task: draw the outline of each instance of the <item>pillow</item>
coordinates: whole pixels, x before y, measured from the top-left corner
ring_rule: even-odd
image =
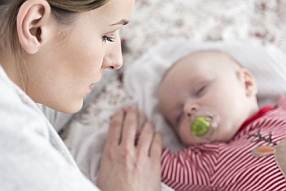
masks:
[[[159,110],[157,96],[157,89],[163,74],[174,62],[192,52],[200,50],[216,49],[224,51],[228,53],[238,61],[243,66],[252,72],[257,81],[258,89],[258,100],[259,106],[269,105],[274,106],[279,96],[286,93],[286,56],[284,52],[272,45],[252,45],[239,42],[225,43],[227,42],[197,42],[184,39],[169,39],[171,40],[164,41],[148,51],[148,52],[126,69],[124,79],[124,86],[128,94],[132,95],[138,105],[139,109],[144,111],[149,119],[150,119],[154,122],[156,130],[162,133],[164,138],[164,145],[173,151],[177,151],[183,147],[176,137],[171,128],[166,122]]]

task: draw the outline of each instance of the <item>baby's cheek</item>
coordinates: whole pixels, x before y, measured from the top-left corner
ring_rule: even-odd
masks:
[[[190,132],[188,129],[187,130],[185,125],[181,125],[178,129],[177,133],[182,143],[187,144],[189,143],[190,139]]]
[[[199,143],[195,138],[191,132],[190,125],[186,126],[188,125],[184,125],[184,127],[179,128],[179,130],[178,135],[181,141],[184,145],[189,146]]]
[[[220,124],[219,125],[218,131],[216,133],[215,138],[216,140],[214,141],[224,141],[222,142],[228,141],[235,135],[236,131],[234,129],[235,127],[233,125],[233,121],[230,121],[232,120],[228,118],[228,120],[224,120],[222,119]]]

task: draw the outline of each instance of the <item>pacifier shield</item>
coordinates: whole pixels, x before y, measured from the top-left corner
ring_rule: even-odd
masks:
[[[192,134],[194,134],[196,136],[200,137],[206,135],[210,128],[210,122],[205,118],[207,117],[197,117],[192,123],[190,129]]]

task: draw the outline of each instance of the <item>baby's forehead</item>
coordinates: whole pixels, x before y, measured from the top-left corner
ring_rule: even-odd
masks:
[[[192,70],[192,74],[196,74],[195,73],[208,71],[210,72],[214,71],[219,68],[224,68],[222,69],[230,68],[234,69],[235,68],[241,68],[241,66],[238,61],[237,61],[227,53],[219,50],[203,50],[201,51],[193,52],[181,58],[172,64],[166,71],[163,76],[161,80],[160,86],[163,81],[171,75],[173,79],[174,75],[178,75],[178,73],[183,75],[186,71],[188,71]],[[211,69],[216,69],[214,70]]]
[[[218,50],[203,50],[201,51],[193,52],[180,59],[176,62],[173,64],[179,63],[183,61],[191,61],[189,62],[196,61],[209,61],[211,59],[216,58],[218,60],[229,60],[236,61],[230,55],[225,52]]]
[[[200,51],[194,52],[180,59],[173,64],[169,69],[169,71],[179,66],[184,67],[196,66],[199,70],[199,66],[212,68],[213,67],[220,67],[218,66],[227,67],[227,66],[234,67],[232,66],[241,68],[241,64],[237,61],[227,53],[219,50],[202,50],[204,51]]]

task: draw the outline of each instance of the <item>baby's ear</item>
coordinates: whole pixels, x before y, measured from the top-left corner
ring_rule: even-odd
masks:
[[[249,97],[256,96],[258,91],[257,84],[255,79],[252,73],[246,69],[245,68],[241,68],[239,72],[239,77],[245,88],[246,96]]]

